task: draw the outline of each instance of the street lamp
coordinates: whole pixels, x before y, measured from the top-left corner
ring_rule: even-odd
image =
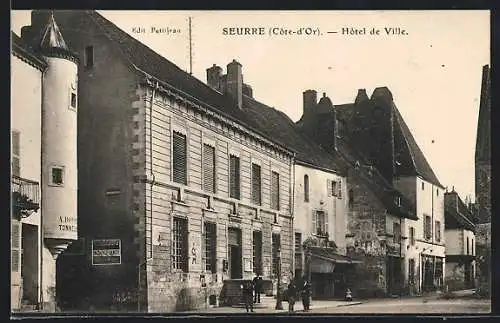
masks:
[[[275,309],[278,310],[282,310],[283,308],[281,297],[280,289],[281,281],[281,251],[279,248],[277,251],[278,261],[277,276],[278,274],[277,285],[276,304]]]

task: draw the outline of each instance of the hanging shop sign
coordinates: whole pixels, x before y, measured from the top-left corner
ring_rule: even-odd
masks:
[[[92,240],[92,265],[117,265],[121,264],[121,239],[99,239],[97,240]]]

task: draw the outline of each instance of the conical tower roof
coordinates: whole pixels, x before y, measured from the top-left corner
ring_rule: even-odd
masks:
[[[77,55],[71,51],[67,45],[57,24],[53,12],[50,13],[49,19],[43,33],[39,46],[40,50],[43,55],[51,57],[57,57],[69,59],[73,61],[77,61]]]

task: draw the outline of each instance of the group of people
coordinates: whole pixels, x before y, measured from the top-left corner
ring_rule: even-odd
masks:
[[[241,287],[243,291],[244,300],[246,312],[250,312],[248,311],[254,312],[253,307],[253,303],[260,303],[260,294],[262,293],[263,281],[261,276],[257,275],[251,282],[247,281],[242,284]]]
[[[297,299],[301,298],[304,310],[306,312],[310,310],[311,284],[304,278],[301,283],[297,283],[293,278],[289,284],[286,292],[289,305],[289,312],[294,312],[294,306]],[[253,305],[255,303],[260,303],[260,294],[262,293],[263,285],[263,281],[261,276],[257,275],[253,280],[244,282],[241,286],[243,293],[246,312],[254,312]]]
[[[296,300],[300,297],[302,301],[304,311],[306,312],[310,310],[311,286],[310,281],[303,279],[302,283],[298,284],[292,279],[288,285],[287,294],[289,309],[288,307],[289,312],[294,312],[294,307]]]

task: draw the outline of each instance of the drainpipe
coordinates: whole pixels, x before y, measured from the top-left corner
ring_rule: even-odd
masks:
[[[150,184],[150,212],[151,222],[150,220],[151,247],[152,249],[153,231],[153,209],[153,189],[155,181],[155,176],[153,170],[153,156],[152,143],[153,139],[152,132],[153,109],[155,96],[157,90],[159,86],[158,82],[156,82],[152,90],[152,94],[150,103],[149,108],[150,115],[149,122],[149,130],[150,128],[149,137],[149,144],[150,152],[149,150],[150,162],[150,173],[151,177]],[[139,313],[141,309],[141,296],[140,298],[141,290],[141,270],[143,263],[146,267],[145,270],[147,270],[147,262],[153,258],[153,250],[151,250],[151,257],[147,258],[147,254],[144,262],[139,261],[138,270],[138,281],[137,304],[137,308]],[[147,245],[145,242],[145,254],[147,250]],[[145,239],[146,242],[146,236]]]
[[[44,271],[43,260],[44,238],[43,219],[42,196],[43,182],[44,164],[41,158],[40,163],[41,167],[39,203],[40,203],[40,215],[39,238],[39,252],[40,266],[39,270],[40,280],[39,296],[40,300],[40,304],[39,308],[42,312],[44,308],[44,296],[43,277]],[[47,68],[43,70],[41,78],[41,99],[42,109],[43,111],[44,93],[44,79],[46,74]],[[40,139],[43,144],[43,124],[40,130],[41,135]],[[44,155],[44,147],[41,143],[41,157]],[[57,283],[57,264],[56,266],[56,285]],[[43,122],[43,114],[42,116],[41,122]]]
[[[403,270],[404,266],[404,261],[402,253],[402,241],[403,243],[402,234],[403,230],[402,229],[402,219],[401,215],[399,220],[400,230],[399,243],[400,263],[401,265],[400,272],[399,274],[401,279],[399,289],[399,294],[400,298],[402,297],[402,293],[404,281],[404,274]]]

